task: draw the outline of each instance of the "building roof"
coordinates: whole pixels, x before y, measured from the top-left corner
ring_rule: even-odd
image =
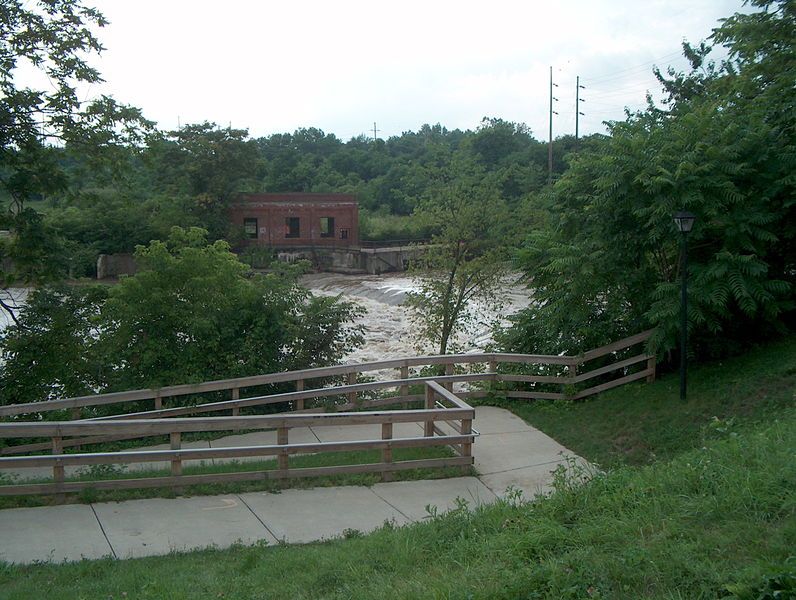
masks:
[[[335,203],[341,205],[357,205],[357,200],[356,195],[352,194],[336,193],[316,193],[293,192],[289,193],[240,193],[232,203],[239,205],[251,203],[256,203],[260,204],[265,203],[283,204],[302,203],[324,203],[322,204]]]

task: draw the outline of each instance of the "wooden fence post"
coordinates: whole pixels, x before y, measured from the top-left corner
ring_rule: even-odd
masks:
[[[654,383],[656,376],[656,356],[650,356],[647,361],[647,369],[652,371],[647,377],[646,380],[647,383]]]
[[[65,471],[64,467],[59,460],[53,467],[53,481],[58,486],[63,485],[65,478]],[[52,455],[59,455],[63,454],[63,441],[62,437],[52,437]],[[55,502],[59,504],[63,503],[65,500],[65,494],[61,492],[56,494],[55,495]]]
[[[401,385],[399,393],[403,399],[404,397],[403,408],[408,410],[409,404],[406,398],[409,394],[409,385]],[[400,379],[409,379],[409,369],[407,365],[403,365],[400,370]]]
[[[277,430],[277,444],[281,446],[286,446],[288,443],[288,427],[279,427]],[[278,467],[280,471],[287,471],[289,466],[288,461],[288,455],[287,451],[281,451],[278,456]]]
[[[170,446],[171,450],[181,450],[181,432],[170,432]],[[182,461],[180,457],[172,459],[171,464],[171,476],[182,476]]]
[[[577,375],[578,369],[578,363],[572,363],[567,366],[567,376],[568,382],[564,386],[564,395],[567,399],[571,399],[575,396],[574,387],[575,384],[574,379]],[[567,387],[571,388],[568,391]]]
[[[426,386],[425,410],[431,410],[435,408],[435,392],[430,386]],[[434,420],[426,420],[424,427],[424,437],[434,437]]]
[[[497,362],[494,360],[490,360],[488,363],[488,374],[497,374]],[[488,390],[493,391],[497,388],[495,379],[488,382]]]
[[[231,400],[239,400],[240,396],[240,389],[236,387],[237,388],[232,388],[231,393]],[[234,406],[231,412],[232,416],[239,416],[240,410],[238,406]]]
[[[449,376],[454,374],[454,363],[449,363],[445,365],[445,376]],[[453,382],[447,382],[443,385],[447,390],[452,392],[453,388]]]
[[[357,372],[347,373],[347,384],[352,385],[356,384],[357,380]],[[357,400],[357,392],[351,392],[347,394],[348,398],[348,403],[356,405]]]
[[[382,423],[382,440],[391,440],[393,435],[393,423]],[[392,454],[392,448],[390,443],[382,451],[382,463],[392,463],[393,459]],[[384,482],[388,482],[393,480],[393,473],[389,471],[383,471],[381,475],[381,480]]]
[[[154,400],[154,409],[157,410],[161,410],[162,408],[162,400],[160,391],[157,391]]]
[[[462,419],[461,424],[461,435],[470,435],[472,432],[472,419]],[[471,442],[463,442],[460,447],[460,455],[464,457],[472,457],[472,446]],[[467,475],[471,469],[471,465],[462,465],[462,474]]]
[[[298,411],[304,410],[305,406],[305,402],[303,398],[296,400],[294,409]],[[304,380],[297,380],[295,383],[295,388],[296,392],[300,392],[304,390]]]

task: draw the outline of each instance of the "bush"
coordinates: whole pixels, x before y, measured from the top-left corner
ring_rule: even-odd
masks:
[[[116,287],[44,288],[33,293],[27,307],[21,312],[20,323],[7,329],[0,337],[0,387],[3,403],[15,403],[95,392],[160,386],[328,365],[361,342],[360,330],[349,323],[357,313],[355,306],[335,298],[315,297],[297,283],[298,272],[286,266],[271,274],[248,277],[248,268],[231,253],[226,242],[207,243],[204,230],[174,228],[167,242],[155,241],[137,249],[138,274],[122,279]]]

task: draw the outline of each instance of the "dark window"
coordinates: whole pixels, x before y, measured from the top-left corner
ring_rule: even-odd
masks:
[[[349,229],[343,227],[340,231],[340,239],[345,240],[349,239]]]
[[[320,237],[325,238],[334,237],[334,217],[320,217]]]
[[[299,217],[287,217],[285,221],[285,238],[300,238],[300,221]]]
[[[246,238],[251,239],[256,239],[258,236],[258,222],[256,218],[244,218],[244,229]]]

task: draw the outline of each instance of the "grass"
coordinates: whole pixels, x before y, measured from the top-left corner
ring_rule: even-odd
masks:
[[[372,212],[362,209],[360,213],[360,237],[364,240],[375,241],[398,240],[422,240],[430,238],[434,232],[430,229],[428,225],[415,215],[396,215],[383,212]]]
[[[782,410],[796,404],[796,338],[792,337],[756,349],[743,356],[694,367],[689,370],[688,399],[684,403],[679,400],[679,379],[677,373],[669,374],[650,385],[642,383],[629,384],[583,401],[490,402],[507,408],[578,454],[604,467],[649,464],[657,460],[667,460],[687,450],[700,447],[707,441],[722,435],[727,430],[768,422]]]
[[[677,374],[669,375],[650,385],[629,386],[571,406],[547,403],[523,406],[518,412],[580,454],[613,467],[605,472],[581,473],[575,467],[557,472],[554,495],[527,504],[516,497],[470,511],[463,506],[426,522],[396,529],[388,525],[371,535],[302,546],[238,547],[124,561],[104,560],[58,565],[0,566],[0,598],[259,598],[525,598],[689,599],[694,598],[783,599],[796,597],[796,408],[794,404],[794,339],[778,342],[739,358],[693,369],[688,403],[677,401]]]
[[[739,598],[757,598],[756,590],[789,577],[788,561],[796,548],[796,460],[796,411],[789,410],[774,424],[716,440],[671,460],[640,468],[624,467],[580,485],[559,472],[556,493],[546,500],[530,504],[508,501],[470,511],[460,509],[427,522],[398,529],[386,527],[371,535],[303,546],[239,547],[124,561],[105,560],[66,564],[0,568],[0,597],[9,599],[39,597],[78,598],[347,598],[628,598],[713,598],[734,595]]]
[[[277,491],[287,488],[301,488],[327,486],[352,485],[370,486],[380,481],[379,473],[365,473],[282,480],[267,479],[241,482],[213,483],[187,486],[178,494],[171,488],[146,488],[126,490],[99,490],[91,488],[66,496],[66,503],[88,503],[160,497],[170,498],[178,495],[206,495],[231,494],[258,491]],[[290,468],[320,467],[381,462],[380,450],[369,451],[330,452],[290,457]],[[82,481],[128,479],[170,476],[169,469],[158,469],[126,471],[112,465],[101,465],[73,477],[67,477],[65,481]],[[257,461],[242,461],[219,464],[188,465],[183,468],[183,474],[188,475],[252,471],[265,471],[276,470],[277,464],[275,458]],[[457,477],[463,474],[461,467],[429,468],[393,472],[393,481]],[[404,448],[393,450],[393,461],[398,461],[453,457],[453,451],[446,447]],[[0,496],[0,509],[52,505],[57,501],[53,496],[32,496]],[[30,483],[51,483],[51,479],[30,479]]]

